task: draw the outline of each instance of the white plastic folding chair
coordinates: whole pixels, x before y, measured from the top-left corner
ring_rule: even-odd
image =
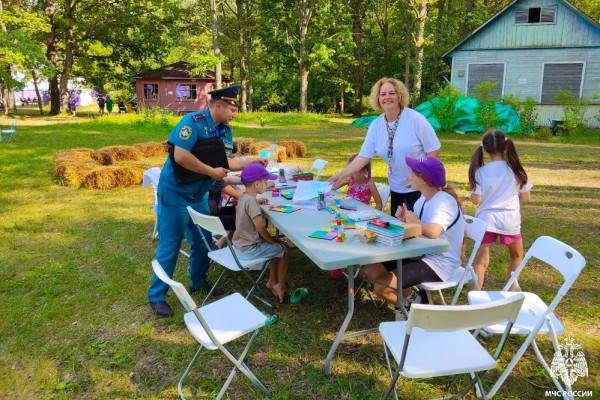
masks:
[[[200,229],[204,229],[214,234],[222,235],[226,239],[227,246],[220,249],[213,250],[211,245],[204,239],[204,235],[201,235],[209,251],[208,256],[211,260],[223,267],[223,270],[204,300],[202,304],[206,301],[227,271],[232,272],[231,276],[241,288],[246,289],[246,298],[253,296],[260,301],[270,307],[274,306],[267,300],[260,286],[261,281],[268,269],[268,265],[271,259],[265,258],[260,258],[242,261],[238,258],[235,250],[220,219],[214,216],[205,215],[188,206],[187,209],[195,225]],[[250,288],[246,287],[237,277],[238,272],[251,284]],[[252,279],[250,271],[259,271],[258,275],[256,279]],[[255,291],[259,291],[262,296],[254,294]]]
[[[235,365],[216,398],[221,399],[235,376],[237,369],[241,372],[266,395],[270,395],[269,390],[250,369],[244,361],[250,347],[260,329],[266,325],[267,317],[237,292],[221,299],[199,308],[182,284],[169,278],[157,260],[152,260],[152,267],[157,277],[171,288],[185,309],[184,321],[190,333],[198,343],[199,347],[180,379],[178,383],[178,391],[181,399],[185,399],[183,392],[183,384],[202,350],[219,350]],[[251,334],[246,345],[241,353],[236,358],[224,345],[249,334]]]
[[[12,119],[11,122],[10,127],[7,129],[1,129],[0,127],[0,141],[10,142],[14,142],[16,133],[16,119]]]
[[[157,223],[157,217],[156,219],[158,202],[157,195],[157,189],[160,177],[161,168],[157,167],[153,167],[144,171],[143,176],[142,186],[145,188],[152,187],[153,191],[153,196],[154,200],[153,207],[153,211],[155,215],[155,222],[152,235],[152,240],[156,240],[158,238]]]
[[[585,258],[576,250],[559,240],[546,236],[541,236],[535,240],[517,269],[511,276],[501,291],[472,291],[468,293],[468,300],[470,304],[480,305],[508,297],[515,293],[508,290],[517,280],[523,269],[530,260],[537,259],[557,270],[562,276],[564,281],[548,306],[536,293],[524,292],[525,300],[511,332],[513,334],[526,335],[526,338],[491,390],[489,397],[493,396],[501,386],[526,350],[531,346],[541,364],[549,374],[557,389],[564,394],[571,390],[570,384],[566,383],[567,391],[565,391],[559,382],[553,375],[536,343],[535,336],[545,334],[549,335],[555,351],[560,351],[557,335],[563,333],[564,328],[554,313],[557,306],[568,291],[586,264]],[[498,334],[505,329],[506,324],[490,324],[483,329],[488,334]]]
[[[457,303],[459,296],[465,283],[469,281],[473,284],[476,289],[480,289],[473,268],[473,262],[480,247],[488,225],[482,220],[472,216],[464,215],[465,225],[465,237],[473,241],[473,247],[466,265],[463,269],[461,266],[462,273],[460,281],[455,281],[423,282],[418,286],[426,291],[431,304],[432,303],[430,293],[437,291],[443,304],[446,304],[442,291],[444,289],[457,287],[451,302],[451,306]]]
[[[328,161],[321,159],[315,159],[309,169],[309,173],[314,171],[315,175],[315,180],[319,180],[324,168],[328,162]]]
[[[384,209],[390,197],[391,190],[389,186],[377,183],[376,186],[378,190],[382,203],[382,208]]]
[[[392,392],[397,400],[396,383],[400,375],[406,378],[416,379],[465,374],[473,374],[470,385],[462,392],[451,398],[461,398],[476,385],[485,398],[485,391],[480,378],[485,371],[495,368],[525,296],[519,293],[513,293],[510,297],[482,305],[471,305],[449,306],[412,304],[407,321],[382,322],[378,329],[382,337],[386,362],[392,379],[383,399],[388,398]],[[500,322],[505,323],[505,331],[493,355],[488,352],[469,331]],[[396,371],[392,371],[389,355],[390,351],[395,361]]]

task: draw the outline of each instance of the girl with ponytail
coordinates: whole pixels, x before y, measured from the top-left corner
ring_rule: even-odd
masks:
[[[523,243],[521,233],[521,226],[520,203],[524,203],[530,200],[530,191],[532,186],[520,161],[513,141],[500,130],[491,128],[483,135],[481,143],[473,153],[469,170],[470,199],[477,207],[476,217],[487,222],[487,229],[481,246],[474,262],[474,269],[478,279],[479,287],[483,286],[485,274],[489,264],[490,246],[497,241],[508,247],[510,258],[508,273],[512,273],[519,265],[523,257]],[[489,157],[490,162],[484,164],[484,152]],[[517,289],[514,284],[511,290]]]

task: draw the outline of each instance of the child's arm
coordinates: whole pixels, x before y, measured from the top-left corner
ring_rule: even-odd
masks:
[[[374,201],[375,201],[376,208],[381,211],[383,208],[382,200],[377,187],[374,181],[370,179],[368,186]]]
[[[525,192],[520,192],[519,195],[519,199],[521,203],[526,203],[530,201],[531,200],[531,196],[529,191]]]
[[[253,223],[255,227],[257,232],[265,242],[272,243],[277,243],[277,242],[270,234],[267,229],[263,218],[262,215],[259,215],[254,218],[253,219]]]
[[[479,204],[481,200],[481,195],[475,194],[476,193],[471,193],[469,199],[470,197],[470,201],[475,205],[479,205]]]

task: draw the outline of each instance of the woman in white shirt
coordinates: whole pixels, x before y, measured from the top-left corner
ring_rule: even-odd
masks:
[[[530,200],[530,192],[532,185],[529,181],[525,171],[521,164],[513,142],[499,129],[490,129],[483,135],[481,144],[473,153],[469,170],[469,182],[471,193],[470,200],[478,206],[476,216],[487,223],[487,229],[474,263],[474,270],[478,278],[479,288],[483,287],[484,279],[489,263],[490,246],[497,241],[509,248],[510,260],[508,267],[509,274],[516,270],[523,258],[523,245],[521,230],[520,202],[526,202]],[[488,155],[491,161],[484,165],[484,151]],[[517,289],[515,285],[510,289]]]
[[[395,79],[389,78],[381,78],[372,88],[370,98],[371,107],[376,110],[383,110],[383,114],[373,121],[370,125],[358,156],[343,170],[329,179],[335,188],[341,185],[354,173],[360,171],[375,155],[379,155],[388,165],[388,179],[391,190],[391,215],[395,215],[398,207],[405,203],[411,211],[416,200],[420,197],[420,193],[409,186],[408,181],[410,170],[405,162],[405,157],[422,158],[426,156],[438,156],[441,144],[433,129],[425,117],[421,114],[408,107],[409,99],[409,94],[403,83]]]
[[[421,225],[423,235],[429,238],[441,238],[447,240],[449,244],[448,251],[440,254],[427,254],[422,257],[402,260],[402,285],[404,298],[408,300],[407,308],[412,302],[421,302],[426,300],[421,295],[411,294],[410,288],[422,282],[429,282],[453,280],[459,280],[463,272],[461,266],[461,249],[463,241],[465,221],[462,217],[461,207],[455,192],[446,185],[445,172],[444,166],[438,158],[432,157],[421,159],[406,157],[405,161],[411,171],[408,180],[411,188],[420,192],[421,196],[415,204],[414,212],[410,211],[406,205],[399,207],[396,216],[404,222]],[[396,261],[373,264],[363,267],[363,271],[374,284],[374,291],[378,296],[395,305],[397,297],[396,290],[397,284],[395,274],[391,272],[396,268]]]

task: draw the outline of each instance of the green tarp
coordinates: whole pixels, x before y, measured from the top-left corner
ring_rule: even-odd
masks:
[[[445,104],[449,101],[449,97],[436,97],[417,106],[415,110],[419,112],[425,116],[436,131],[442,130],[470,132],[483,132],[484,127],[477,122],[477,111],[481,100],[475,98],[460,96],[457,99],[450,117],[444,119],[445,126],[437,119],[435,115],[440,113],[440,110],[446,109]],[[518,113],[512,106],[501,103],[495,103],[494,107],[497,121],[496,127],[507,133],[515,133],[520,131],[520,119]],[[355,126],[368,126],[379,115],[368,115],[356,119],[351,124]]]

